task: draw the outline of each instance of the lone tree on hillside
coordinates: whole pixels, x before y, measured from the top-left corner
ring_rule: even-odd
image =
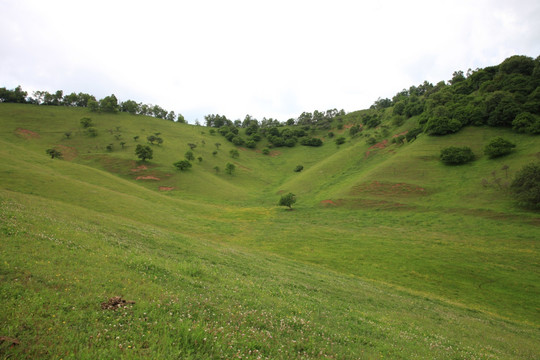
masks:
[[[440,158],[443,163],[447,165],[457,165],[464,164],[473,160],[474,160],[474,154],[470,148],[466,146],[462,147],[449,146],[441,150],[440,154]]]
[[[52,149],[47,149],[46,152],[52,159],[56,158],[61,159],[62,157],[62,156],[61,152],[54,148],[50,148]]]
[[[135,153],[142,161],[146,161],[146,159],[152,159],[153,157],[153,151],[151,147],[147,145],[144,145],[138,144],[136,148]]]
[[[189,150],[189,151],[186,152],[185,155],[186,160],[191,161],[193,161],[195,158],[193,152]]]
[[[239,152],[235,149],[231,149],[229,153],[232,158],[238,158],[239,156]]]
[[[182,171],[184,171],[192,167],[192,164],[187,160],[181,160],[179,161],[174,163],[173,165],[178,169]]]
[[[235,165],[231,163],[227,163],[225,169],[226,173],[230,175],[233,175],[234,171],[235,171],[236,167]]]
[[[293,193],[289,193],[287,194],[282,196],[279,201],[278,205],[281,206],[285,206],[289,207],[290,210],[292,210],[292,206],[296,201],[296,197]]]

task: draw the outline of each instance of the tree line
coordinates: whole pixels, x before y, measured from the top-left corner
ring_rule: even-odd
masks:
[[[126,112],[132,114],[151,116],[162,119],[183,123],[187,122],[182,114],[177,114],[173,111],[168,111],[158,105],[146,104],[140,103],[133,100],[127,100],[120,103],[114,94],[105,97],[99,100],[93,95],[81,92],[77,93],[73,92],[69,94],[64,95],[63,90],[58,90],[53,93],[46,91],[34,91],[31,97],[25,92],[20,85],[15,88],[11,90],[4,87],[0,88],[0,102],[15,103],[23,103],[39,105],[56,106],[81,107],[87,108],[91,111],[96,112],[114,113],[119,112]]]

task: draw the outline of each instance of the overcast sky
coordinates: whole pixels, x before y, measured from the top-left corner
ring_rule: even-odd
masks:
[[[331,0],[274,0],[120,1],[0,0],[0,87],[13,88],[20,84],[29,94],[37,90],[91,93],[99,99],[114,93],[121,101],[130,99],[182,113],[191,124],[197,119],[203,123],[205,114],[218,113],[234,120],[249,114],[259,119],[272,117],[284,121],[305,111],[343,109],[348,112],[369,107],[379,97],[391,97],[401,90],[428,80],[433,83],[451,78],[454,71],[496,65],[509,56],[517,54],[536,58],[540,53],[540,0],[377,1]]]

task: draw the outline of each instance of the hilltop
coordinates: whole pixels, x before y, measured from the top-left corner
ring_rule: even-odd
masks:
[[[400,92],[392,99],[378,99],[371,108],[350,113],[333,110],[301,114],[298,119],[282,123],[269,119],[234,122],[221,115],[209,115],[204,127],[123,111],[84,107],[0,102],[0,201],[1,237],[0,292],[5,310],[1,315],[0,354],[7,358],[133,358],[383,358],[537,358],[540,352],[538,267],[540,229],[538,212],[519,203],[509,185],[521,168],[539,160],[538,123],[538,60],[514,56],[499,65],[465,74],[456,72],[449,84],[422,84]],[[441,150],[451,146],[470,147],[475,161],[450,167],[440,161]],[[509,154],[494,159],[483,153],[486,145],[499,136],[517,145]],[[281,194],[294,193],[298,200],[291,211],[277,206]],[[150,147],[153,157],[142,162],[134,153],[138,145]],[[192,150],[191,167],[183,171],[174,166]],[[45,150],[56,149],[62,158],[52,158]],[[227,164],[235,165],[229,174]]]

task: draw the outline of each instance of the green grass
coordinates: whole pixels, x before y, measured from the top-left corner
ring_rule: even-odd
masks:
[[[233,148],[222,136],[208,134],[208,129],[139,116],[91,114],[82,109],[24,105],[0,104],[0,295],[0,338],[0,358],[250,358],[255,359],[326,358],[535,359],[540,354],[539,249],[538,214],[517,208],[509,192],[491,182],[497,177],[507,181],[502,165],[509,165],[508,179],[525,164],[535,160],[540,150],[537,138],[500,129],[467,128],[455,135],[439,138],[423,136],[409,144],[370,150],[361,135],[338,147],[329,140],[322,148],[280,148],[276,157],[241,149],[239,159],[231,159],[227,152]],[[474,163],[458,167],[445,167],[437,160],[439,149],[450,144],[470,146],[478,157]],[[515,153],[492,161],[481,154],[484,143],[499,135],[518,144]],[[157,131],[164,140],[163,146],[154,146],[154,159],[145,163],[136,162],[134,146]],[[183,158],[189,143],[197,143],[194,153],[204,159],[185,172],[175,170],[172,163]],[[136,302],[116,311],[102,309],[100,304],[115,295]],[[298,201],[292,212],[276,206],[281,191],[297,193]],[[95,139],[83,135],[78,119],[90,115],[100,134]],[[63,145],[65,160],[49,159],[44,149]],[[222,170],[228,161],[237,164],[237,172],[231,177]],[[211,155],[217,141],[222,144],[217,156]],[[137,176],[152,176],[160,180],[137,180]],[[301,163],[305,169],[299,174],[292,170]],[[487,188],[481,184],[483,177],[491,181]],[[112,153],[104,148],[110,143],[115,143]],[[123,150],[114,135],[126,142]],[[160,186],[173,187],[171,191],[159,191]],[[213,166],[220,166],[222,171],[216,175]],[[73,131],[69,140],[62,134]]]

